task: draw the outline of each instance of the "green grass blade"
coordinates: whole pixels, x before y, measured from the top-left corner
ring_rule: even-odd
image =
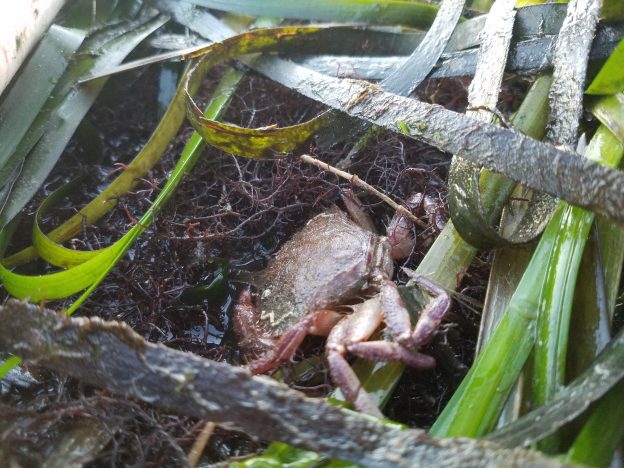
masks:
[[[152,221],[155,214],[168,200],[182,178],[195,163],[205,145],[198,135],[194,134],[191,138],[170,178],[152,206],[136,225],[116,243],[104,249],[86,255],[82,252],[77,252],[38,238],[36,244],[44,247],[44,254],[55,264],[76,265],[67,270],[46,275],[30,276],[13,273],[4,267],[0,267],[0,278],[8,292],[15,297],[28,299],[33,302],[66,297],[84,289],[89,288],[69,309],[73,311],[99,283],[137,238]],[[240,72],[230,71],[225,75],[221,86],[214,92],[217,97],[208,108],[210,115],[220,115],[231,96],[232,88],[240,78]],[[43,236],[40,230],[35,229],[36,235]]]
[[[73,313],[100,283],[130,247],[136,239],[153,221],[156,214],[168,201],[183,178],[197,161],[204,147],[205,143],[199,134],[194,131],[170,177],[153,204],[137,223],[118,243],[118,248],[115,256],[101,271],[98,277],[89,287],[72,305],[67,311],[67,315]],[[218,118],[223,113],[236,86],[242,77],[243,73],[231,68],[224,77],[215,91],[215,95],[219,98],[211,102],[204,113],[211,118]]]
[[[594,219],[593,213],[565,204],[557,238],[552,251],[550,263],[545,276],[538,316],[537,340],[533,356],[532,371],[528,378],[530,384],[528,396],[532,408],[540,406],[551,400],[557,391],[565,382],[565,374],[569,328],[576,281],[589,231]],[[559,443],[556,437],[551,437],[539,443],[540,449],[549,453],[557,453]]]
[[[612,389],[598,403],[587,422],[567,453],[566,460],[571,463],[590,466],[603,467],[609,466],[614,453],[624,438],[624,425],[622,421],[624,417],[624,406],[621,401],[624,394],[624,380]]]
[[[624,331],[620,330],[616,336],[610,341],[584,372],[559,391],[553,400],[546,405],[536,409],[521,417],[516,421],[486,436],[486,440],[497,443],[504,447],[512,447],[525,446],[541,440],[554,432],[579,416],[592,404],[604,396],[624,379]],[[595,436],[602,436],[601,432]]]
[[[4,379],[12,369],[16,367],[21,364],[22,360],[19,356],[11,356],[0,364],[0,380]]]
[[[438,436],[460,436],[477,437],[485,434],[493,428],[511,388],[522,368],[534,343],[538,307],[541,301],[544,278],[551,265],[551,257],[561,239],[560,227],[565,215],[569,216],[567,203],[561,202],[544,233],[499,326],[453,397],[432,428],[431,433]],[[603,126],[591,141],[587,151],[587,158],[611,165],[618,161],[624,151],[624,146]]]
[[[106,248],[86,251],[69,249],[55,242],[43,232],[40,226],[42,216],[50,206],[62,198],[73,189],[83,179],[79,177],[65,184],[56,190],[45,199],[36,211],[33,222],[33,245],[40,257],[44,260],[53,265],[64,268],[68,268],[79,265],[99,255],[105,250],[112,248],[112,246]]]
[[[493,427],[510,390],[524,364],[533,345],[539,299],[538,293],[541,289],[541,278],[534,272],[545,271],[556,234],[556,224],[561,218],[562,210],[558,209],[553,216],[554,223],[550,222],[526,271],[534,274],[525,273],[508,306],[506,312],[488,343],[476,360],[468,374],[430,430],[431,435],[443,437],[462,436],[477,437],[486,433]]]
[[[596,404],[589,418],[572,444],[567,454],[566,460],[570,462],[592,466],[608,466],[615,451],[624,437],[624,426],[621,422],[624,417],[624,405],[622,405],[622,396],[624,392],[624,382],[621,382]],[[624,233],[622,228],[599,218],[598,222],[602,251],[602,263],[604,274],[606,295],[605,300],[608,313],[612,313],[615,306],[616,297],[619,291],[622,269],[622,262],[624,254]],[[624,106],[615,106],[622,94],[606,99],[602,99],[595,108],[600,109],[599,117],[602,123],[618,134],[620,144],[624,144],[624,132],[619,125],[614,125],[613,113],[624,112]],[[601,326],[593,322],[589,324],[583,323],[585,334],[591,333],[590,337],[584,338],[592,340],[591,344],[598,350],[602,348],[601,338],[597,332],[590,333]],[[574,361],[576,368],[580,370],[588,356],[579,356]],[[569,349],[574,352],[576,347]],[[607,321],[612,317],[606,317]]]
[[[84,223],[91,224],[95,222],[116,205],[116,200],[135,186],[137,179],[144,177],[151,168],[160,160],[171,140],[177,133],[184,120],[185,113],[184,102],[184,80],[182,80],[178,87],[175,95],[163,117],[149,139],[127,168],[107,187],[101,193],[67,221],[47,234],[50,239],[55,242],[62,242],[70,238],[79,232]],[[3,260],[2,264],[8,268],[14,267],[32,260],[37,257],[37,252],[33,247],[29,247]],[[196,85],[190,92],[195,94],[197,87]]]

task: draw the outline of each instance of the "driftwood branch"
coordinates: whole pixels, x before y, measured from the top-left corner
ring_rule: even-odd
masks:
[[[20,355],[28,362],[68,374],[83,381],[138,399],[177,414],[198,417],[218,423],[231,423],[262,439],[279,440],[304,449],[313,450],[328,456],[358,462],[367,466],[456,466],[460,467],[503,465],[562,466],[557,462],[521,449],[502,449],[492,443],[466,439],[434,439],[421,430],[406,430],[383,424],[369,417],[342,410],[317,399],[310,399],[266,377],[254,377],[246,370],[146,342],[123,323],[103,321],[97,318],[68,318],[26,303],[13,301],[0,308],[0,349]]]

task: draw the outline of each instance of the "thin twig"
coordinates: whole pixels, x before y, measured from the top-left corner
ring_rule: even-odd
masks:
[[[196,439],[188,455],[188,462],[190,466],[194,468],[198,463],[201,456],[204,451],[206,446],[212,435],[216,426],[215,422],[207,421],[204,426],[200,433]]]
[[[428,227],[426,223],[422,221],[414,215],[405,207],[396,203],[389,197],[364,181],[357,176],[341,170],[315,158],[305,154],[300,156],[301,160],[306,163],[311,164],[321,169],[329,172],[347,180],[352,184],[378,197],[397,212],[403,215],[413,222],[417,225],[424,228]]]

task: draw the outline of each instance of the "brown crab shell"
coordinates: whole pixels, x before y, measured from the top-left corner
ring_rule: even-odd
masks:
[[[306,314],[313,311],[347,304],[365,296],[369,292],[372,278],[381,272],[389,277],[393,268],[389,244],[386,239],[356,225],[342,212],[335,211],[318,215],[309,221],[306,226],[285,243],[268,265],[253,282],[258,291],[257,321],[265,336],[280,336],[294,325]]]

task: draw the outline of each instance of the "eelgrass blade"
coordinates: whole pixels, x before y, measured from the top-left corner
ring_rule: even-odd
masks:
[[[442,53],[446,48],[456,25],[459,21],[465,0],[443,0],[440,9],[434,21],[423,40],[406,61],[389,75],[380,83],[381,87],[396,94],[407,96],[411,94],[427,76],[438,61]]]
[[[624,5],[621,1],[617,0],[604,0],[602,9],[601,10],[601,14],[602,18],[609,20],[618,21],[624,20]]]
[[[550,288],[534,278],[545,277],[548,269],[556,268],[557,261],[565,262],[571,260],[565,256],[559,257],[552,251],[566,248],[566,242],[570,242],[568,253],[575,255],[571,264],[577,267],[584,242],[583,235],[568,240],[558,229],[562,219],[569,219],[569,224],[579,229],[581,234],[588,229],[593,214],[577,211],[580,223],[574,217],[573,212],[579,209],[570,207],[562,202],[546,230],[506,312],[501,324],[457,392],[432,429],[434,434],[449,435],[479,436],[484,434],[492,428],[498,413],[492,414],[492,407],[501,407],[509,389],[503,382],[503,373],[509,373],[507,380],[515,380],[527,356],[520,353],[510,356],[496,349],[499,345],[504,346],[503,342],[513,336],[513,330],[509,330],[510,335],[505,337],[504,326],[513,320],[517,320],[518,332],[524,327],[527,333],[516,345],[527,353],[536,337],[532,336],[537,308],[542,305],[545,296],[549,302],[557,301],[564,307],[569,307],[572,288],[565,288],[566,281],[574,281],[576,273],[573,268],[563,269],[563,275],[550,277],[556,280],[563,280],[559,296],[553,296]],[[612,166],[617,165],[624,151],[624,147],[606,127],[600,127],[587,149],[586,157]],[[487,360],[488,353],[505,363],[504,372],[500,368],[498,377],[492,378]],[[487,395],[481,392],[483,379],[487,375],[490,380],[490,385],[500,393]],[[564,320],[554,326],[557,338],[567,339],[567,327],[563,338],[561,330],[565,325]],[[477,404],[485,400],[490,407],[474,412],[476,408],[471,402]],[[523,293],[527,297],[533,292],[533,303],[518,301]],[[555,361],[561,357],[556,353],[562,349],[552,345],[546,349],[554,350]],[[556,138],[571,139],[571,134],[567,130]],[[530,319],[522,325],[521,313]],[[471,411],[469,420],[461,411]],[[532,281],[535,283],[532,288],[526,288]],[[479,402],[474,402],[475,395],[479,395]],[[515,309],[518,318],[512,315]],[[500,342],[493,345],[494,340]],[[542,256],[550,261],[544,261]]]
[[[559,227],[577,208],[570,209],[565,203],[561,202],[547,227],[498,327],[455,394],[432,428],[431,433],[438,436],[459,436],[478,437],[487,433],[493,428],[501,409],[531,350],[535,341],[537,314],[543,296],[544,278],[551,265],[551,257],[558,243],[562,241]],[[587,148],[586,157],[607,164],[616,165],[624,153],[624,146],[605,127],[601,127]]]
[[[3,99],[0,109],[0,170],[0,188],[6,183],[7,175],[11,173],[14,167],[4,170],[5,165],[32,123],[68,65],[69,61],[84,39],[86,31],[66,28],[53,24],[20,72],[18,78]],[[46,69],[46,73],[41,73],[42,69]],[[20,113],[15,111],[21,109]]]
[[[195,135],[190,140],[172,174],[153,204],[135,226],[116,243],[95,253],[84,254],[56,245],[45,239],[37,239],[36,244],[43,248],[42,253],[52,264],[76,265],[67,270],[46,275],[34,276],[22,275],[11,272],[4,267],[0,267],[0,277],[7,291],[15,297],[36,301],[66,297],[86,288],[86,292],[70,307],[69,311],[74,311],[86,298],[125,253],[132,243],[152,222],[156,212],[167,202],[182,178],[196,161],[203,148],[201,139]],[[232,71],[222,81],[223,85],[216,90],[218,98],[208,108],[210,115],[220,115],[231,95],[232,87],[240,78],[240,73]],[[35,229],[35,235],[44,236],[40,230]],[[222,102],[225,96],[226,102]]]
[[[559,226],[559,234],[551,252],[551,260],[545,274],[538,314],[538,325],[536,342],[531,369],[528,380],[531,384],[526,398],[531,408],[539,407],[552,399],[557,391],[565,382],[565,376],[569,328],[576,281],[589,231],[593,222],[594,214],[566,204]],[[559,442],[555,436],[539,443],[540,450],[555,454],[559,448]]]
[[[153,221],[156,214],[169,200],[182,179],[197,161],[205,144],[199,135],[193,133],[171,175],[167,182],[152,205],[133,228],[119,242],[119,249],[115,256],[101,271],[99,275],[83,294],[68,308],[67,315],[72,314],[86,299],[112,269],[131,246],[135,240]],[[218,118],[225,110],[235,88],[243,73],[231,68],[224,77],[215,91],[215,95],[219,98],[210,102],[205,113]]]
[[[488,435],[486,439],[508,447],[526,446],[543,439],[580,415],[593,403],[605,395],[611,390],[619,387],[624,376],[624,330],[620,330],[593,362],[589,368],[567,386],[560,390],[548,404],[530,412],[516,421]],[[602,430],[594,435],[598,437],[604,436]]]
[[[460,18],[466,0],[443,0],[436,18],[423,39],[409,57],[380,82],[379,86],[385,90],[403,96],[408,96],[424,81],[440,58],[446,48]],[[372,136],[378,132],[379,128],[358,120],[351,118],[341,124],[341,132],[344,133],[345,138],[356,137],[357,141],[347,156],[347,160],[342,162],[341,166],[346,166],[355,153],[365,146]],[[344,119],[344,114],[336,114],[333,119]],[[335,138],[332,138],[331,144],[336,144]]]
[[[549,94],[550,108],[546,139],[554,144],[575,147],[578,139],[578,132],[583,105],[584,82],[586,77],[589,52],[594,37],[599,15],[601,0],[570,0],[567,13],[556,43],[553,62],[554,66],[553,75],[553,82]]]
[[[297,63],[315,71],[332,76],[344,75],[345,71],[356,70],[358,78],[368,80],[382,80],[405,61],[406,56],[396,51],[396,55],[377,57],[373,56],[317,55],[313,56],[305,55],[294,55],[293,59]],[[552,50],[556,41],[556,35],[539,36],[535,35],[512,44],[508,61],[506,67],[506,71],[532,75],[552,69]],[[472,76],[475,70],[477,61],[477,51],[473,49],[458,49],[447,47],[443,62],[439,62],[427,78],[432,79]],[[615,49],[619,41],[621,28],[606,24],[600,24],[590,54],[589,61],[595,63],[600,63],[609,57]],[[458,26],[455,31],[461,30],[463,23]]]
[[[559,148],[524,137],[514,131],[479,122],[440,107],[386,93],[367,83],[349,80],[340,80],[317,73],[281,59],[268,58],[255,61],[252,67],[280,83],[296,90],[306,96],[356,117],[430,144],[444,151],[461,154],[465,158],[503,174],[530,188],[541,191],[566,200],[574,204],[594,211],[618,222],[624,222],[624,194],[611,188],[620,184],[624,185],[624,173],[587,161],[582,161],[569,150]],[[259,41],[251,48],[252,42],[270,34],[267,30],[248,32],[244,38],[238,37],[223,41],[219,47],[233,47],[236,42],[244,39],[250,46],[247,52],[261,52],[266,50]],[[193,15],[191,11],[175,17],[201,34],[207,31],[194,21],[187,21],[186,16]],[[591,180],[609,180],[611,184],[594,184]],[[324,28],[319,33],[319,38],[330,32],[331,28]],[[214,53],[215,49],[205,49],[204,54]],[[292,44],[293,37],[283,38]]]
[[[567,452],[566,461],[592,466],[607,466],[611,460],[624,435],[624,426],[621,422],[624,417],[624,406],[621,401],[624,390],[623,380],[598,402]],[[601,349],[610,324],[621,279],[624,250],[624,230],[599,218],[597,225],[600,236],[602,259],[601,264],[604,276],[604,305],[608,316],[604,318],[592,303],[590,310],[594,311],[590,321],[586,320],[580,324],[583,328],[579,330],[573,328],[572,333],[585,333],[585,340],[591,342],[582,349],[593,348],[597,350]],[[620,119],[624,112],[624,93],[619,93],[614,96],[602,99],[593,106],[594,113],[605,127],[609,128],[618,139],[624,145],[624,128]],[[610,67],[610,74],[599,73],[590,86],[595,94],[607,94],[614,84],[624,79],[623,69]],[[577,355],[575,347],[570,349],[575,359],[571,362],[576,366],[572,370],[580,369],[587,357]],[[599,283],[594,289],[601,288]]]
[[[541,283],[538,272],[545,271],[558,227],[551,221],[543,235],[533,257],[496,330],[445,408],[429,432],[438,437],[451,437],[455,436],[478,437],[485,434],[494,426],[510,390],[523,366],[533,345]],[[561,208],[554,213],[552,220],[558,221],[561,217]]]
[[[606,394],[593,409],[590,417],[568,451],[566,457],[566,461],[576,464],[599,467],[609,466],[615,451],[620,445],[624,437],[624,425],[622,421],[624,417],[624,406],[621,401],[624,394],[624,379]]]
[[[615,50],[586,91],[587,94],[595,94],[612,95],[624,91],[624,77],[621,71],[624,66],[624,39],[622,39]]]
[[[497,227],[503,209],[516,184],[502,175],[493,174],[456,154],[453,158],[449,175],[449,211],[456,227],[464,239],[478,248],[490,248],[512,243],[525,243],[538,235],[545,224],[540,219],[531,217],[522,218],[518,229],[504,235]],[[492,7],[487,19],[475,74],[469,89],[467,115],[486,122],[495,122],[496,118],[493,111],[496,107],[511,41],[515,16],[514,5],[516,0],[497,0]],[[538,211],[542,218],[547,218],[550,210],[542,209]],[[533,211],[536,203],[532,200],[528,209]],[[481,191],[487,193],[482,198]]]
[[[63,78],[57,85],[46,107],[53,110],[48,114],[40,113],[28,132],[40,135],[33,146],[20,144],[18,150],[25,161],[20,173],[12,188],[11,192],[0,212],[0,226],[4,226],[24,207],[41,185],[56,163],[67,143],[104,85],[104,81],[77,88],[73,86],[75,79],[87,69],[96,69],[118,63],[148,35],[167,21],[166,17],[148,13],[139,19],[126,23],[117,36],[111,39],[107,30],[103,32],[102,45],[99,51],[101,55],[94,59],[89,55],[83,56],[68,69]],[[84,47],[96,45],[98,38],[91,38]]]
[[[594,213],[562,203],[564,207],[560,227],[544,278],[538,312],[538,328],[531,369],[527,378],[530,383],[527,399],[531,408],[541,406],[552,398],[565,381],[569,328],[576,282],[585,245],[594,217]],[[550,111],[546,139],[556,145],[576,146],[583,103],[583,83],[586,77],[587,59],[599,15],[600,0],[571,0],[555,49],[553,79],[549,94]],[[610,140],[618,140],[605,127],[601,127],[592,139],[592,143],[605,138],[600,152],[590,151],[587,157],[595,160],[600,157],[600,163],[612,167],[617,166],[621,157],[621,149]],[[549,454],[559,451],[560,440],[557,434],[538,443],[539,448]]]
[[[58,243],[66,240],[79,232],[84,223],[91,224],[95,222],[116,205],[116,200],[135,186],[136,180],[144,176],[158,162],[168,146],[172,138],[176,135],[184,120],[185,113],[184,106],[184,80],[182,80],[166,112],[146,143],[125,170],[118,176],[95,198],[68,220],[47,234],[51,241]],[[1,263],[9,269],[34,259],[38,254],[32,246],[6,258]],[[200,83],[196,83],[191,86],[190,92],[195,93]]]

